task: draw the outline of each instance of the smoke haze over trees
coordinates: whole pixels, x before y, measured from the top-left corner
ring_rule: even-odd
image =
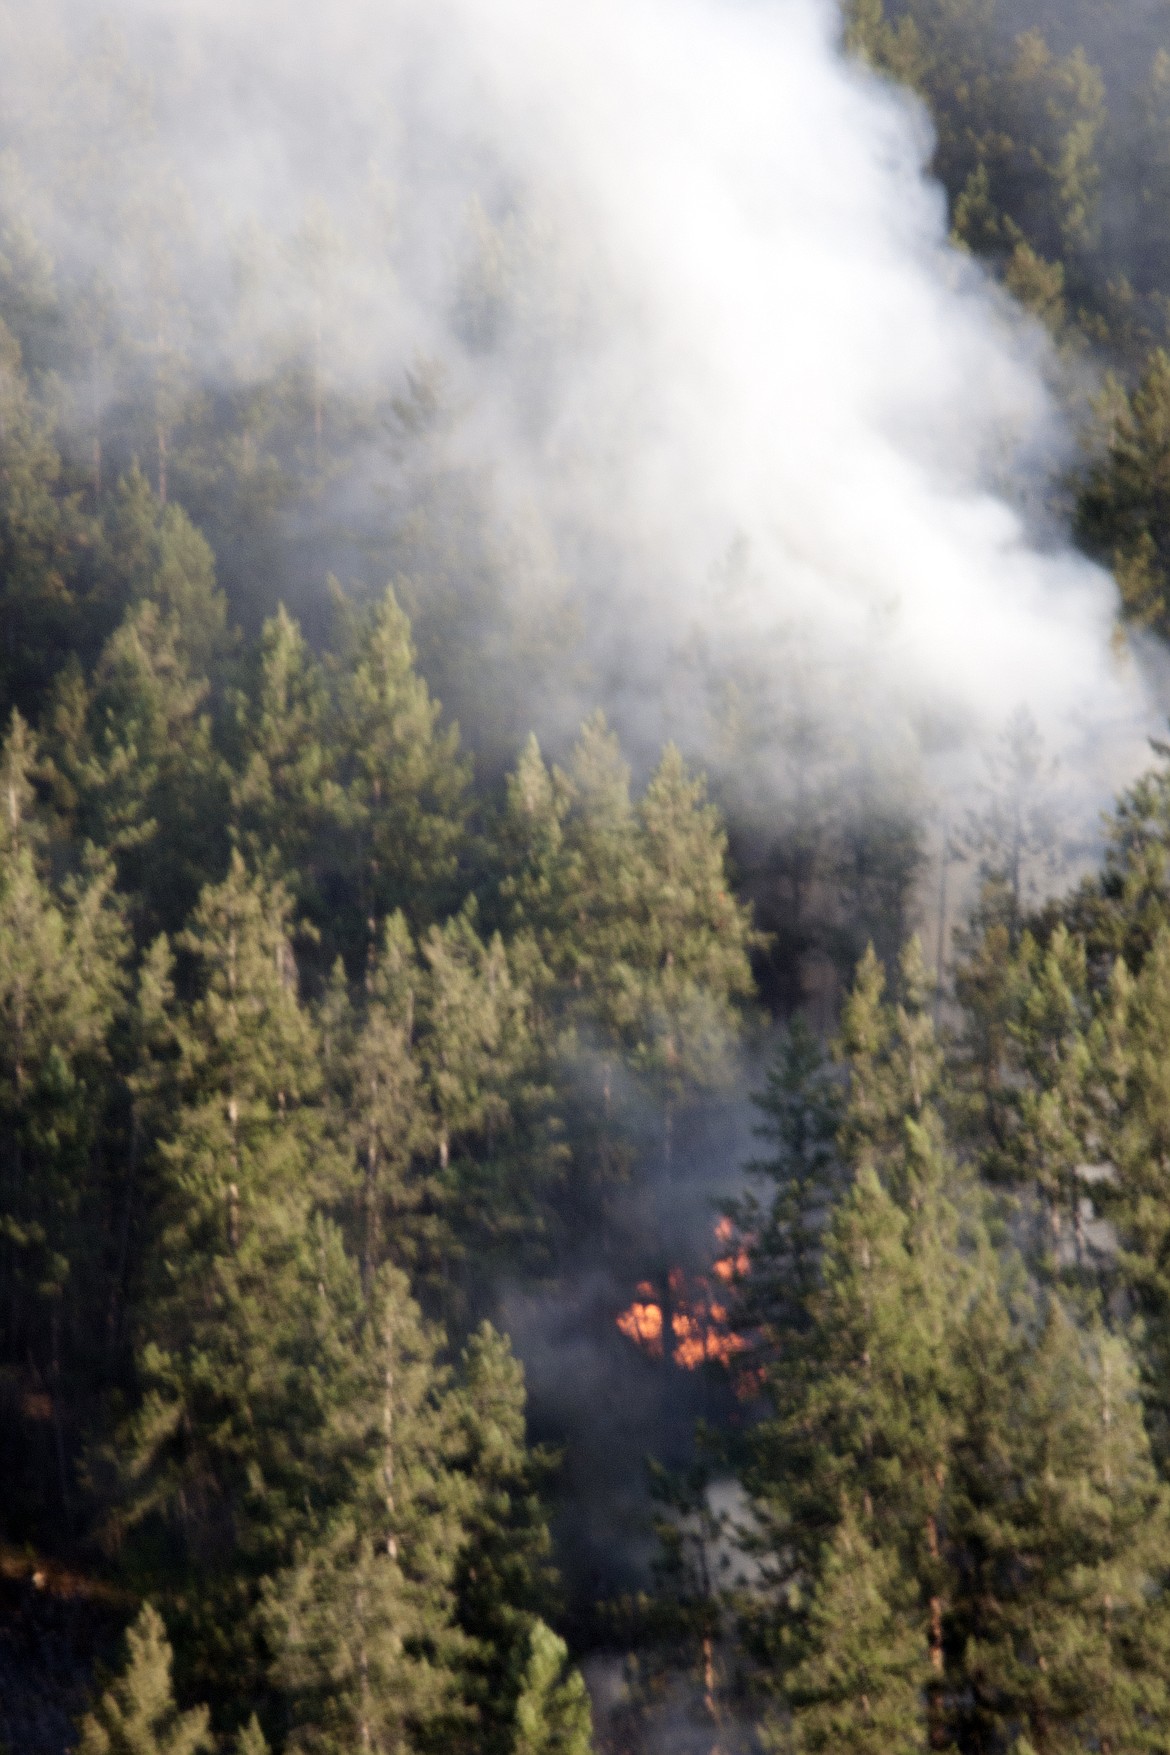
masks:
[[[1164,1],[760,0],[348,1],[292,19],[265,0],[114,0],[99,18],[70,0],[0,0],[0,1734],[12,1751],[580,1755],[601,1750],[1159,1750],[1170,1742],[1166,1100],[1170,813],[1163,720],[1170,611],[1170,10]]]

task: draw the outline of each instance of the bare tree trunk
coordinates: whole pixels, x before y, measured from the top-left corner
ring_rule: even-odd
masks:
[[[393,1407],[394,1385],[394,1337],[391,1319],[387,1324],[385,1333],[386,1361],[384,1385],[384,1451],[383,1474],[387,1520],[386,1551],[391,1559],[396,1560],[398,1552],[394,1528],[395,1505],[394,1497]]]
[[[372,1745],[370,1703],[369,1659],[365,1628],[365,1590],[359,1587],[355,1605],[360,1629],[359,1638],[359,1732],[360,1744],[363,1751],[371,1751]]]
[[[53,1308],[50,1325],[52,1354],[51,1361],[51,1406],[62,1508],[68,1529],[72,1532],[73,1516],[68,1484],[68,1473],[63,1428],[60,1410],[60,1360],[59,1337],[59,1309]]]
[[[317,469],[321,470],[323,459],[323,323],[319,299],[315,316],[313,367],[313,404],[315,455]]]
[[[103,481],[103,461],[101,407],[99,365],[99,352],[95,343],[92,355],[91,389],[94,430],[92,446],[93,486],[95,501],[101,500]]]

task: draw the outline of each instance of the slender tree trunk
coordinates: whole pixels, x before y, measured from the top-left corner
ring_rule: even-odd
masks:
[[[941,1675],[943,1667],[942,1620],[942,1599],[936,1594],[932,1594],[930,1601],[930,1628],[929,1645],[931,1670]],[[932,1514],[927,1517],[927,1534],[928,1550],[932,1561],[937,1564],[940,1556],[940,1549],[936,1517]]]
[[[938,1026],[942,1001],[945,976],[947,911],[948,907],[948,885],[950,854],[948,823],[944,817],[940,863],[940,874],[936,960],[936,977],[934,1007],[934,1023]]]
[[[365,1627],[365,1589],[359,1587],[356,1597],[355,1607],[359,1625],[359,1733],[360,1745],[363,1751],[370,1751],[372,1747],[370,1697],[369,1658]]]
[[[163,504],[167,504],[168,488],[168,434],[164,410],[163,366],[165,355],[165,336],[161,312],[157,336],[157,350],[158,364],[156,386],[156,432],[158,467],[158,497]]]
[[[228,1241],[230,1250],[234,1253],[239,1247],[239,1165],[237,1140],[238,1106],[233,1094],[228,1101],[227,1112],[231,1133],[231,1155],[232,1177],[228,1191]]]
[[[396,1560],[398,1552],[394,1526],[395,1510],[394,1491],[393,1410],[394,1386],[394,1335],[392,1319],[387,1324],[385,1335],[386,1356],[383,1421],[384,1431],[384,1456],[383,1465],[384,1499],[387,1517],[386,1551],[392,1560]]]
[[[365,1215],[362,1266],[363,1289],[368,1293],[372,1281],[376,1248],[377,1210],[377,1187],[378,1153],[376,1139],[372,1127],[367,1147],[364,1197]],[[377,1081],[375,1077],[371,1085],[371,1097],[374,1102],[377,1096]]]
[[[323,322],[319,299],[315,315],[313,366],[313,410],[315,454],[316,466],[319,472],[323,462],[323,428],[324,422],[323,399]]]
[[[927,1685],[927,1713],[929,1739],[932,1748],[944,1748],[947,1742],[943,1720],[942,1690],[944,1666],[943,1627],[943,1601],[936,1589],[929,1598],[929,1625],[928,1642],[931,1679]],[[940,1558],[940,1546],[937,1518],[933,1513],[927,1515],[926,1525],[927,1545],[931,1561],[937,1566]],[[941,1490],[944,1477],[941,1467],[935,1474]]]
[[[50,1320],[51,1348],[51,1394],[50,1398],[62,1509],[67,1527],[72,1533],[73,1519],[71,1500],[68,1485],[68,1475],[63,1426],[61,1418],[61,1384],[59,1330],[59,1310],[55,1305]]]
[[[93,486],[95,502],[100,501],[103,483],[102,425],[99,362],[99,351],[96,343],[92,351],[91,389],[93,422],[94,426],[92,446]]]
[[[111,1358],[121,1339],[124,1304],[124,1286],[140,1146],[140,1119],[136,1108],[132,1114],[126,1190],[119,1236],[117,1259],[111,1288],[107,1332],[107,1361]]]

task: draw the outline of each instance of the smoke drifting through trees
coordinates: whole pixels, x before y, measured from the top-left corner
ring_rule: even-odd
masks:
[[[268,7],[117,3],[101,27],[68,6],[3,8],[7,249],[19,253],[25,216],[52,247],[59,284],[75,296],[66,379],[77,445],[108,478],[135,451],[161,492],[179,496],[208,528],[229,572],[266,572],[263,594],[319,605],[324,571],[370,587],[402,575],[431,680],[478,744],[502,758],[532,723],[559,738],[599,699],[639,751],[673,735],[727,778],[733,803],[801,806],[807,791],[912,796],[926,761],[941,761],[1027,703],[1052,746],[1096,759],[1107,787],[1147,713],[1141,684],[1109,648],[1114,591],[1035,511],[1069,444],[1045,386],[1047,341],[946,244],[943,200],[921,173],[931,140],[909,102],[840,57],[835,9],[809,0],[737,7],[701,0],[567,7],[350,0],[295,23]],[[208,445],[209,424],[228,412],[237,434],[232,458]],[[146,385],[155,406],[151,432],[127,418],[129,396]],[[305,390],[301,431],[288,430],[288,397]]]

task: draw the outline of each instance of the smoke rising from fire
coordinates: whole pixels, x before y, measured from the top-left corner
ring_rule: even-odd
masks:
[[[1076,556],[1041,509],[1070,444],[1046,385],[1047,343],[947,240],[943,195],[924,175],[929,129],[913,105],[841,55],[837,10],[824,0],[379,0],[346,0],[296,17],[264,0],[112,0],[126,66],[148,76],[154,130],[96,143],[134,166],[134,200],[159,221],[136,229],[108,164],[88,192],[69,189],[55,161],[77,124],[66,66],[82,15],[8,0],[0,84],[25,202],[69,279],[102,276],[145,334],[162,309],[195,379],[220,392],[302,354],[331,394],[399,396],[409,375],[442,405],[441,435],[405,462],[378,426],[346,437],[345,468],[326,496],[339,573],[393,567],[413,581],[422,620],[439,573],[473,651],[439,681],[474,737],[488,695],[526,695],[503,719],[506,736],[531,721],[556,736],[601,699],[637,750],[672,734],[717,770],[750,767],[753,783],[781,801],[801,763],[794,723],[843,728],[852,746],[896,769],[990,733],[1025,702],[1052,745],[1117,774],[1149,713],[1138,671],[1110,646],[1116,596],[1108,577]],[[432,484],[473,482],[474,517]]]

